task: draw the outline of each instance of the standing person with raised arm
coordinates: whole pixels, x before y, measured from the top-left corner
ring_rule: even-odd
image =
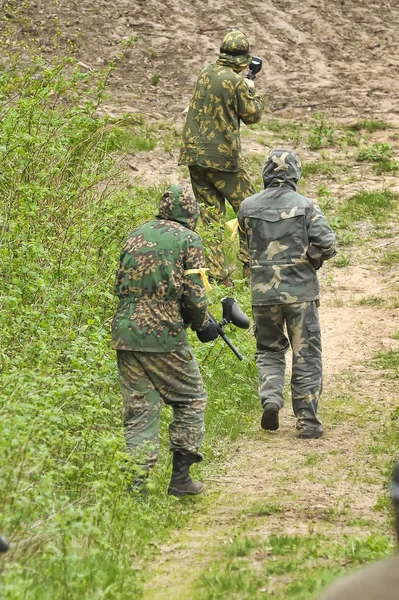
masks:
[[[237,214],[241,201],[255,192],[244,166],[241,153],[240,126],[241,121],[248,125],[259,122],[263,111],[263,99],[254,89],[254,81],[242,75],[242,71],[250,64],[249,42],[245,34],[238,30],[233,30],[225,36],[221,45],[219,58],[215,63],[205,67],[199,75],[189,107],[183,131],[179,164],[188,165],[193,191],[201,207],[201,219],[208,226],[212,236],[208,243],[207,263],[211,278],[228,287],[232,286],[229,267],[223,248],[225,227],[226,199]],[[240,247],[238,258],[243,264],[243,277],[249,278],[249,264],[248,253],[244,236],[240,233]]]

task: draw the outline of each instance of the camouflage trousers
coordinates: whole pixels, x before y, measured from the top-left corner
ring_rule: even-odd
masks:
[[[222,280],[229,276],[228,262],[223,249],[225,230],[226,199],[229,202],[236,214],[242,201],[256,192],[245,170],[241,169],[235,172],[228,172],[196,166],[190,166],[189,170],[194,194],[201,207],[201,219],[204,224],[209,227],[211,238],[205,241],[207,266],[212,277],[218,280]],[[249,263],[247,243],[244,233],[240,231],[238,260],[244,263]]]
[[[192,350],[188,345],[165,353],[116,350],[120,385],[123,398],[125,438],[128,452],[134,456],[137,464],[147,469],[156,464],[159,452],[159,437],[161,406],[162,401],[171,406],[173,411],[173,420],[169,426],[170,449],[182,451],[196,456],[196,462],[203,460],[199,450],[205,434],[204,415],[207,397],[199,369]]]
[[[253,311],[255,335],[257,343],[256,362],[259,374],[259,394],[263,408],[269,401],[277,404],[281,409],[284,404],[283,393],[285,368],[286,364],[285,355],[291,344],[292,352],[292,374],[291,381],[292,403],[294,413],[297,418],[297,428],[300,432],[320,427],[321,423],[317,416],[318,403],[322,390],[322,357],[321,340],[317,301],[299,303],[253,306]],[[284,323],[288,337],[284,334]]]

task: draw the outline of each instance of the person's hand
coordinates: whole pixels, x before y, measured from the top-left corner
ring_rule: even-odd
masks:
[[[204,343],[212,341],[218,337],[218,325],[210,319],[206,327],[200,331],[197,331],[197,336],[199,340],[203,343]]]
[[[247,84],[249,88],[254,88],[255,86],[254,81],[251,79],[246,78],[244,79]]]

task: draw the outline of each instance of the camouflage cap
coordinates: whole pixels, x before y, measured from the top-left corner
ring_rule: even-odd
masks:
[[[249,55],[249,42],[245,34],[240,31],[236,29],[226,34],[220,47],[220,52],[226,54],[234,56],[239,55]]]
[[[294,151],[284,148],[277,148],[270,151],[262,169],[262,175],[265,188],[271,185],[279,185],[288,184],[294,189],[296,189],[296,185],[302,174],[302,169],[300,161],[298,157]]]
[[[178,222],[192,230],[195,229],[200,213],[199,206],[188,185],[183,187],[176,185],[171,185],[164,194],[160,200],[158,219],[159,218]]]
[[[395,504],[399,506],[399,463],[397,463],[394,469],[391,492],[392,490],[392,496]]]

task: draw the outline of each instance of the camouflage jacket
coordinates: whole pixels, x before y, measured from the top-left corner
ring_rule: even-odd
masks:
[[[294,152],[284,149],[271,150],[263,168],[263,175],[265,190],[246,199],[241,204],[238,217],[240,228],[245,232],[249,249],[251,269],[251,289],[253,305],[271,304],[282,304],[316,300],[319,296],[319,287],[317,275],[307,256],[310,245],[315,246],[323,259],[329,259],[336,254],[336,242],[335,235],[329,226],[324,214],[315,202],[297,193],[296,186],[301,174],[301,166],[298,158]]]
[[[257,123],[261,119],[263,108],[263,102],[261,97],[253,88],[249,88],[243,77],[239,74],[250,62],[249,54],[234,56],[221,53],[216,63],[210,65],[203,69],[197,81],[195,90],[189,106],[187,118],[183,130],[179,164],[194,165],[225,171],[238,171],[242,166],[240,135],[240,119],[246,124]]]
[[[144,224],[133,231],[124,246],[121,255],[116,277],[115,292],[119,298],[119,303],[112,327],[112,341],[114,349],[125,350],[136,350],[152,352],[168,352],[187,343],[186,327],[190,325],[196,331],[204,328],[208,321],[206,292],[200,274],[185,274],[186,270],[202,268],[204,264],[203,247],[200,237],[193,231],[199,216],[198,206],[192,195],[177,186],[171,186],[161,199],[158,218]]]

